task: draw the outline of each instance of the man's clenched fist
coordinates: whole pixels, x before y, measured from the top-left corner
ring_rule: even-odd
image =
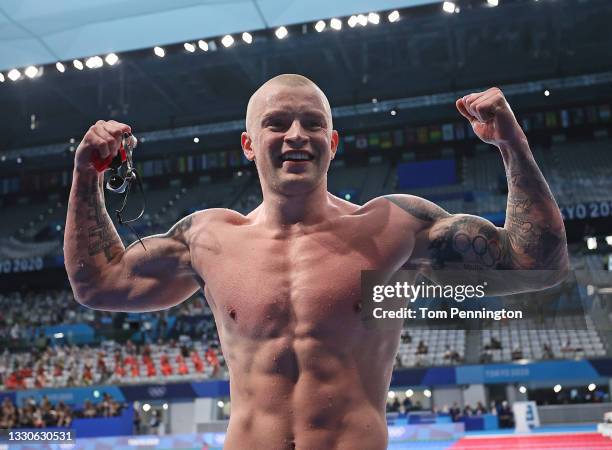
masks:
[[[484,142],[498,146],[515,142],[526,138],[501,90],[495,87],[482,92],[469,94],[461,98],[456,101],[456,107],[463,116],[469,120],[476,135]]]
[[[121,140],[123,133],[131,133],[131,128],[127,125],[113,120],[107,121],[98,120],[94,125],[89,128],[77,149],[75,153],[75,168],[78,170],[90,170],[95,168],[93,163],[94,159],[103,161],[110,157],[114,158],[117,154],[121,144]]]

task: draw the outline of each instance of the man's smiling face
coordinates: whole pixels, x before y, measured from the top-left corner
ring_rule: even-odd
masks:
[[[286,195],[295,195],[311,191],[323,181],[336,150],[338,141],[338,133],[332,129],[331,112],[327,100],[322,92],[313,84],[290,85],[272,81],[258,90],[252,98],[247,109],[247,130],[242,137],[242,144],[246,157],[250,160],[255,160],[261,182],[277,192]]]

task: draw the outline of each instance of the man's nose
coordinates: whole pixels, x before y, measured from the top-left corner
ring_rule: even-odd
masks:
[[[288,130],[285,136],[285,140],[291,147],[300,148],[309,140],[299,120],[294,120],[292,124]]]

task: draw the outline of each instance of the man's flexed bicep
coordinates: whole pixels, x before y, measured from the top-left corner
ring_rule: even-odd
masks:
[[[116,302],[111,299],[111,304],[104,305],[105,299],[101,298],[100,309],[119,311],[134,311],[138,312],[153,311],[169,308],[182,302],[188,298],[199,289],[198,276],[191,266],[191,258],[189,246],[194,217],[199,213],[195,213],[182,219],[166,233],[147,237],[142,240],[147,250],[137,241],[130,245],[125,251],[122,258],[117,262],[119,285],[121,292],[117,290],[118,298],[124,298],[124,302]]]
[[[189,244],[194,217],[199,213],[195,213],[181,220],[166,233],[147,237],[142,240],[147,250],[137,241],[132,244],[106,268],[105,273],[101,274],[99,282],[93,282],[90,290],[82,303],[86,306],[96,309],[111,311],[141,312],[165,309],[180,303],[188,298],[199,289],[198,276],[192,267]]]
[[[539,239],[513,235],[513,231],[498,227],[486,219],[476,216],[464,214],[450,214],[438,206],[424,199],[407,195],[391,195],[386,197],[411,217],[411,225],[415,230],[415,244],[411,254],[404,267],[408,269],[417,270],[436,283],[453,285],[474,282],[487,282],[487,295],[509,294],[546,288],[559,282],[564,276],[564,271],[552,265],[537,265],[531,254],[525,252],[524,239],[533,239],[531,251],[538,254],[553,254],[559,245],[552,246],[552,239]]]

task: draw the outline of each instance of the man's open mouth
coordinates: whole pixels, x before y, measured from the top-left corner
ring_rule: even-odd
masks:
[[[298,162],[305,161],[309,161],[314,159],[313,155],[305,151],[292,151],[284,153],[281,157],[281,162],[289,161]]]

